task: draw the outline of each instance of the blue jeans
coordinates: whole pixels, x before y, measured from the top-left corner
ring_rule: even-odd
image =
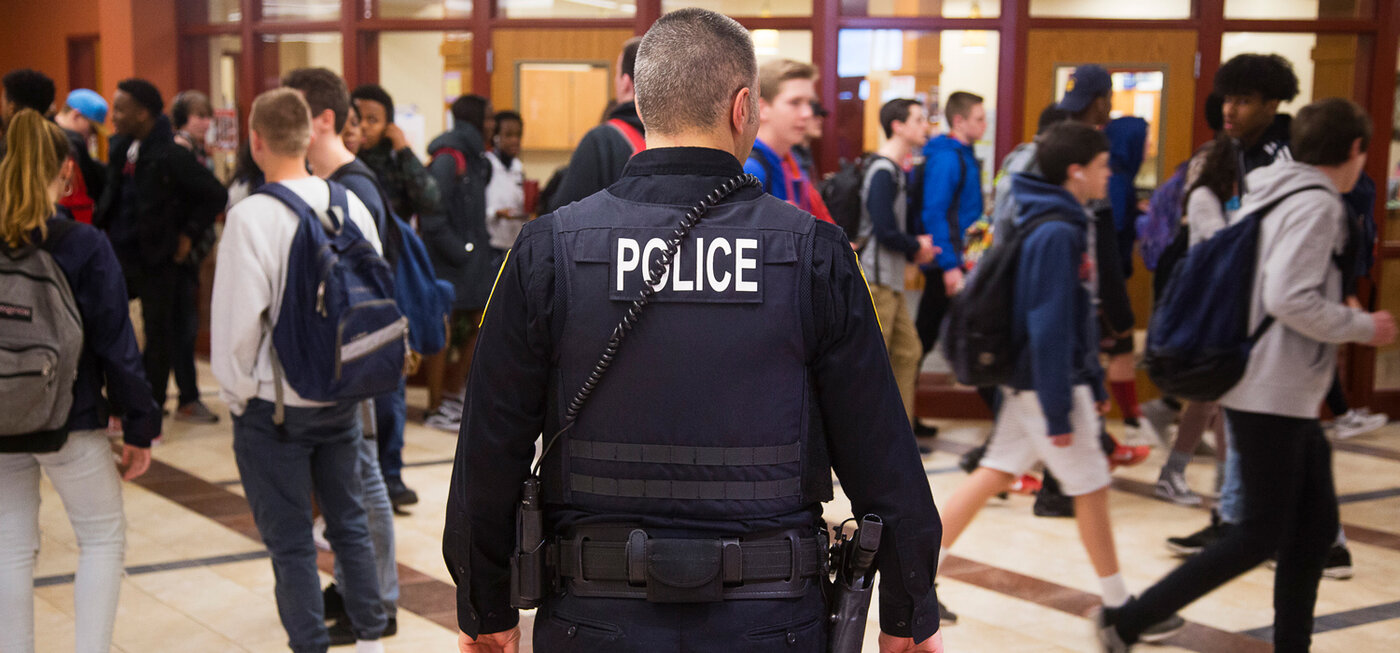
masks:
[[[1225,523],[1238,524],[1243,518],[1243,485],[1239,457],[1234,437],[1228,420],[1221,420],[1224,426],[1227,446],[1226,459],[1224,463],[1224,478],[1222,482],[1216,509],[1220,520]]]
[[[400,480],[403,466],[402,452],[404,445],[404,431],[406,419],[406,383],[401,378],[398,390],[374,398],[379,466],[385,481]]]
[[[272,423],[273,403],[254,398],[242,415],[234,416],[234,453],[255,523],[271,555],[276,580],[275,593],[280,618],[288,633],[290,647],[295,653],[327,651],[329,645],[313,540],[311,498],[314,493],[328,526],[325,533],[344,572],[343,596],[355,636],[362,640],[378,640],[386,624],[358,468],[361,431],[354,403],[320,408],[285,407],[285,422],[280,428]]]
[[[386,617],[396,618],[396,606],[399,595],[399,584],[396,565],[394,515],[385,483],[380,471],[375,440],[366,438],[359,441],[359,475],[364,491],[363,500],[368,516],[368,528],[374,549],[377,574]],[[334,564],[334,576],[338,585],[345,587],[344,572],[339,556]]]

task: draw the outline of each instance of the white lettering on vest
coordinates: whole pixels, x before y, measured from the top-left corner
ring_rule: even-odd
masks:
[[[715,277],[716,268],[714,261],[716,250],[723,249],[726,255],[732,253],[732,250],[727,239],[721,238],[717,238],[710,245],[707,253],[705,257],[708,277],[710,286],[716,291],[722,292],[728,289],[731,281],[731,276],[729,272],[724,272],[722,277]]]
[[[636,240],[628,238],[618,238],[618,256],[616,287],[618,291],[624,290],[624,282],[625,274],[636,270],[640,261],[640,249]]]
[[[758,292],[758,284],[755,280],[744,280],[744,270],[754,270],[757,266],[757,260],[751,256],[746,258],[744,254],[746,250],[756,250],[758,246],[758,240],[741,238],[736,240],[735,260],[736,258],[735,287],[736,292]]]
[[[655,251],[665,252],[665,240],[658,238],[653,238],[648,241],[643,250],[642,261],[642,267],[644,283],[650,277],[652,266],[652,252]],[[663,275],[657,282],[654,287],[657,292],[665,288],[668,278]]]

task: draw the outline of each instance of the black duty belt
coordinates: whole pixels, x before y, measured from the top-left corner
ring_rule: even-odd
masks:
[[[634,529],[624,541],[593,539],[582,535],[556,542],[559,576],[567,580],[569,590],[579,597],[639,598],[654,602],[705,602],[736,599],[792,598],[803,595],[824,570],[825,543],[815,536],[792,530],[779,537],[745,541],[735,538],[682,539],[678,538],[650,538],[643,529]]]

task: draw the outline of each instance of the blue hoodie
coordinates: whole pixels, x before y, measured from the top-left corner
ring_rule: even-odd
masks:
[[[954,245],[947,215],[956,200],[957,230],[958,243],[968,227],[982,217],[984,211],[981,183],[980,165],[972,147],[944,134],[929,141],[924,147],[925,165],[923,200],[921,214],[924,231],[933,237],[934,245],[942,249],[935,261],[938,268],[946,271],[962,265],[962,249]],[[960,175],[962,179],[961,187],[957,188]]]
[[[1052,212],[1068,222],[1044,222],[1024,237],[1020,251],[1012,316],[1013,331],[1018,342],[1024,342],[1010,385],[1016,389],[1036,391],[1051,435],[1071,433],[1072,391],[1074,385],[1088,384],[1099,402],[1105,398],[1102,369],[1098,360],[1098,333],[1095,302],[1096,263],[1089,240],[1093,228],[1084,207],[1066,190],[1034,176],[1018,172],[1012,179],[1012,192],[1018,206],[1017,225]]]

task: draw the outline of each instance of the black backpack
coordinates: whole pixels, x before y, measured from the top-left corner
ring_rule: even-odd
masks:
[[[839,171],[826,180],[820,188],[821,197],[835,223],[844,230],[848,239],[854,242],[858,238],[862,213],[862,188],[865,171],[871,155],[867,152],[853,161],[843,162]]]
[[[1064,218],[1052,213],[1032,218],[997,243],[983,255],[969,276],[962,292],[952,298],[941,338],[945,356],[959,383],[978,387],[1000,385],[1009,382],[1014,372],[1015,362],[1024,343],[1018,341],[1013,332],[1012,315],[1016,279],[1021,246],[1027,236],[1037,227],[1048,222],[1070,222]]]

